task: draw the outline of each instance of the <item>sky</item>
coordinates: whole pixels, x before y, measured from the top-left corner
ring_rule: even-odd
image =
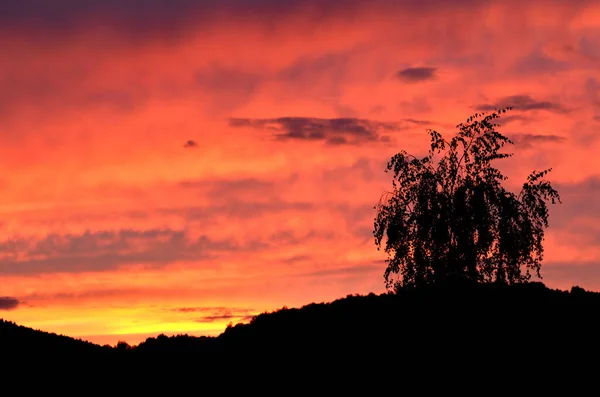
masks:
[[[337,299],[349,294],[384,293],[385,253],[377,251],[372,234],[375,205],[385,190],[391,190],[391,175],[384,172],[387,161],[400,150],[422,156],[428,148],[428,127],[452,137],[458,124],[476,112],[512,105],[515,109],[501,117],[499,131],[515,141],[512,158],[495,164],[508,176],[507,188],[517,190],[531,171],[553,167],[548,177],[564,202],[551,208],[541,280],[551,288],[569,289],[573,285],[600,291],[600,10],[599,1],[355,0],[318,1],[236,0],[177,1],[173,0],[4,0],[0,7],[0,319],[112,346],[121,340],[133,344],[158,334],[219,335],[229,323],[244,322],[262,312]]]

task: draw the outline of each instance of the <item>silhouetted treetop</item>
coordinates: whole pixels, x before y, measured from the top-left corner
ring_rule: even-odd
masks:
[[[494,120],[511,107],[489,114],[477,113],[457,126],[458,132],[448,143],[438,131],[428,130],[431,140],[430,148],[426,156],[419,158],[402,151],[393,156],[387,166],[386,172],[393,171],[393,189],[375,207],[378,211],[374,224],[374,236],[378,250],[383,246],[389,257],[384,277],[389,290],[435,283],[482,282],[519,283],[530,279],[532,273],[539,277],[543,253],[544,228],[548,227],[548,213],[547,202],[560,202],[559,194],[544,178],[551,169],[531,172],[518,195],[506,190],[501,183],[508,178],[490,164],[495,160],[509,158],[512,154],[500,152],[504,145],[514,143],[495,130]]]

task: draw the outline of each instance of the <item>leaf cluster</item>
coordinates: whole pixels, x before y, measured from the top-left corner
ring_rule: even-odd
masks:
[[[379,211],[374,222],[374,238],[378,249],[383,248],[388,255],[387,266],[384,276],[388,289],[448,282],[500,282],[512,284],[529,280],[532,273],[539,277],[543,253],[544,228],[548,227],[548,202],[560,202],[559,194],[544,177],[551,169],[531,172],[518,195],[506,190],[501,183],[508,178],[492,165],[492,161],[509,158],[512,154],[500,152],[504,146],[514,142],[498,132],[494,120],[512,108],[508,107],[489,114],[477,113],[457,126],[459,132],[448,142],[437,131],[428,130],[431,139],[430,148],[426,156],[418,158],[402,150],[389,160],[386,171],[393,173],[393,191],[386,194],[375,208]]]

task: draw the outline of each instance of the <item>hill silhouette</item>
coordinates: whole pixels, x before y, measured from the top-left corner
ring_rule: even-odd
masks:
[[[59,335],[18,325],[13,322],[0,319],[0,351],[1,355],[14,354],[85,354],[92,355],[109,351],[113,348],[109,346],[100,346],[93,343],[62,335]]]
[[[246,324],[231,325],[218,337],[197,337],[186,335],[152,337],[134,347],[121,343],[116,347],[101,346],[68,337],[30,329],[5,321],[0,321],[0,351],[4,357],[9,353],[30,354],[75,354],[91,358],[109,355],[119,360],[134,360],[159,365],[164,362],[152,358],[167,355],[194,356],[206,362],[226,361],[241,364],[260,357],[282,363],[305,359],[324,361],[334,364],[348,354],[374,360],[401,352],[405,357],[449,354],[483,354],[491,349],[500,352],[516,352],[523,346],[527,351],[541,353],[550,346],[555,354],[561,350],[583,348],[586,352],[597,351],[599,346],[596,313],[600,312],[600,293],[587,291],[577,287],[564,291],[547,288],[541,283],[525,283],[510,286],[490,284],[455,287],[430,287],[385,294],[353,295],[328,303],[314,303],[298,308],[282,308],[274,312],[260,314]],[[545,341],[529,343],[538,339]]]
[[[218,337],[197,337],[186,335],[152,337],[134,347],[121,342],[115,347],[97,345],[68,337],[30,329],[5,321],[0,321],[0,356],[10,369],[3,377],[21,376],[24,370],[39,380],[33,387],[40,387],[42,392],[54,389],[63,393],[81,393],[82,384],[98,393],[159,393],[180,394],[195,390],[223,390],[229,393],[253,390],[271,394],[307,393],[356,394],[360,391],[370,395],[397,390],[398,382],[409,391],[473,391],[478,393],[488,387],[513,393],[518,379],[520,392],[541,392],[574,371],[580,376],[594,370],[600,348],[597,315],[600,311],[600,294],[573,287],[569,292],[551,289],[538,282],[513,285],[480,284],[457,287],[427,287],[386,294],[352,295],[327,303],[314,303],[298,308],[284,308],[256,316],[247,324],[231,325]]]
[[[588,352],[599,347],[595,313],[600,312],[600,293],[591,292],[575,287],[568,291],[552,290],[539,283],[526,283],[519,285],[476,285],[458,288],[438,287],[401,291],[397,294],[351,296],[328,303],[312,304],[296,309],[283,308],[277,311],[258,315],[249,323],[229,327],[217,338],[192,338],[187,336],[150,338],[133,349],[134,353],[147,354],[157,351],[161,352],[214,354],[232,357],[270,357],[284,363],[292,357],[296,359],[311,357],[325,360],[339,358],[351,351],[353,355],[376,360],[391,354],[401,353],[405,356],[439,355],[448,353],[473,354],[488,353],[488,347],[513,353],[521,346],[533,353],[537,348],[542,352],[550,345],[555,354],[562,348],[571,350],[579,345]],[[538,338],[547,342],[528,344]]]

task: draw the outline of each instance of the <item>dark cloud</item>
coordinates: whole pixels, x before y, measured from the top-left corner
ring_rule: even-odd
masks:
[[[380,132],[401,130],[401,126],[397,123],[392,123],[353,118],[335,118],[329,119],[305,117],[283,117],[270,119],[247,119],[233,118],[229,120],[229,125],[233,127],[249,127],[273,131],[275,139],[282,140],[322,141],[332,145],[351,144],[358,144],[377,141],[389,141],[389,137],[382,136]]]
[[[159,266],[181,260],[194,260],[212,258],[224,251],[240,251],[262,249],[266,244],[255,240],[243,245],[228,240],[216,241],[205,235],[194,239],[190,239],[186,230],[157,229],[143,230],[123,229],[119,231],[110,231],[86,232],[82,234],[51,234],[41,239],[30,239],[20,238],[0,242],[0,274],[34,274],[55,272],[102,271],[129,264],[143,264]]]
[[[202,323],[209,323],[221,320],[229,320],[248,321],[258,314],[254,309],[246,308],[211,307],[187,307],[174,310],[180,313],[192,313],[195,315],[201,314],[201,317],[195,319],[194,321]]]
[[[300,14],[305,10],[311,12],[311,19],[315,25],[334,15],[344,17],[359,16],[366,3],[361,0],[336,1],[300,0],[149,0],[3,0],[0,6],[0,30],[12,34],[22,32],[39,37],[46,37],[59,34],[72,36],[82,30],[102,27],[106,31],[114,32],[123,39],[152,41],[158,38],[174,40],[182,39],[189,29],[208,27],[226,22],[241,23],[251,20],[261,23],[267,31],[277,21]],[[368,5],[386,12],[400,9],[418,12],[429,12],[433,9],[450,8],[472,8],[476,5],[484,3],[484,0],[402,0],[371,0]]]
[[[7,296],[1,297],[0,295],[0,310],[12,310],[16,308],[20,305],[21,302],[17,299],[12,297],[5,297]]]
[[[196,141],[192,140],[188,140],[184,145],[184,148],[194,148],[198,146],[198,143]]]
[[[418,82],[430,80],[435,78],[435,73],[438,68],[428,67],[411,67],[401,70],[396,73],[396,77],[401,80],[407,82]]]
[[[516,110],[522,111],[545,110],[560,113],[568,112],[568,109],[566,109],[560,104],[548,101],[537,101],[527,95],[514,95],[512,96],[504,97],[492,104],[483,104],[476,106],[475,110],[482,111],[492,111],[510,106],[511,106]]]
[[[600,115],[597,115],[593,117],[594,120],[598,122],[600,122]]]
[[[566,141],[566,137],[551,134],[547,135],[536,134],[522,133],[521,134],[515,133],[507,133],[506,136],[510,138],[517,146],[529,148],[537,144],[552,143],[560,143]]]
[[[7,0],[2,3],[0,15],[0,30],[12,31],[27,30],[29,34],[40,35],[44,32],[63,35],[71,35],[86,28],[104,25],[108,29],[119,32],[122,37],[125,35],[137,39],[154,39],[157,35],[164,36],[171,35],[176,37],[182,34],[191,24],[194,19],[203,19],[201,11],[210,12],[210,6],[217,6],[217,1],[200,2],[189,0],[170,1],[158,0],[58,0],[50,2],[43,0],[29,0],[26,4],[17,0]],[[239,1],[240,5],[244,5],[244,1]]]

